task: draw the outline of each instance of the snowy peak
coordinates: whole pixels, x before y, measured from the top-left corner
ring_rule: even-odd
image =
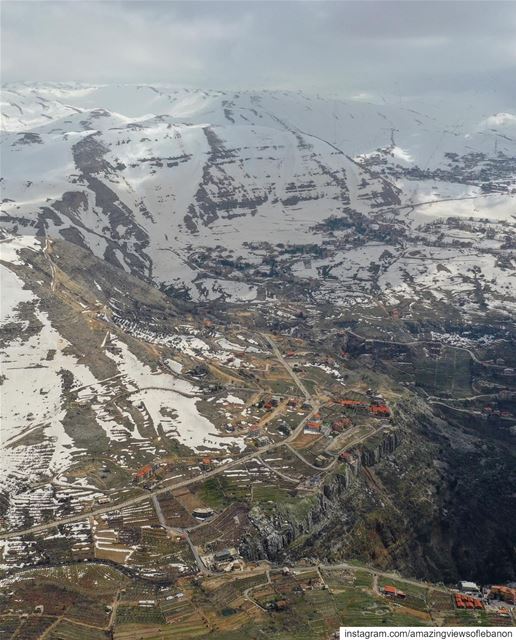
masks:
[[[163,85],[37,85],[7,85],[3,97],[3,196],[1,223],[12,232],[65,238],[115,266],[171,291],[195,299],[266,299],[270,294],[267,278],[275,277],[305,289],[316,287],[318,296],[342,296],[351,281],[360,295],[384,295],[388,299],[411,294],[419,281],[410,266],[388,258],[423,243],[428,254],[423,261],[428,266],[444,245],[452,244],[469,256],[473,250],[510,251],[502,225],[510,225],[516,185],[515,118],[508,110],[485,114],[474,102],[458,116],[448,103],[408,104],[376,104],[355,100],[345,101],[282,91],[236,92],[191,90]],[[482,228],[472,223],[469,235],[449,235],[450,218],[488,219]],[[457,287],[440,274],[435,283],[446,296]]]

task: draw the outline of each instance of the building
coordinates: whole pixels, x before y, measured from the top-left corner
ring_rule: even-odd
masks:
[[[465,609],[474,610],[472,609],[481,610],[485,608],[485,606],[480,598],[473,597],[460,593],[455,593],[454,598],[455,606],[460,609]]]
[[[355,400],[347,399],[342,399],[344,400],[339,400],[338,403],[339,404],[344,407],[350,409],[365,409],[367,406],[367,404],[363,402]]]
[[[459,590],[464,593],[480,593],[480,587],[475,583],[468,581],[459,581],[458,586]]]
[[[321,467],[325,466],[328,462],[327,458],[323,455],[318,455],[315,460],[315,466],[320,467]]]
[[[212,462],[211,458],[208,457],[204,457],[201,461],[200,466],[201,470],[206,471],[211,469],[212,467]]]
[[[386,596],[391,597],[395,597],[403,599],[406,598],[406,594],[400,590],[398,590],[395,586],[389,585],[385,585],[383,588],[383,594]]]
[[[210,518],[214,515],[214,513],[213,509],[209,508],[201,507],[197,507],[199,508],[195,508],[192,512],[192,516],[196,518],[196,519],[203,520]]]
[[[369,410],[373,415],[381,417],[389,417],[391,412],[387,405],[370,405]]]
[[[143,467],[139,470],[133,475],[133,482],[136,483],[149,479],[159,468],[159,464],[156,463],[152,464],[148,464]]]
[[[320,435],[321,431],[321,423],[317,421],[309,421],[305,424],[304,429],[304,433],[307,434],[311,434]]]
[[[331,428],[332,430],[338,433],[342,432],[345,429],[351,426],[352,426],[352,422],[349,418],[345,417],[332,421]]]
[[[516,605],[516,588],[512,588],[507,586],[497,585],[492,585],[489,596],[494,599],[498,599],[508,603],[509,604]]]
[[[339,459],[347,462],[351,464],[354,460],[354,456],[348,451],[341,451],[339,455]]]
[[[215,562],[227,562],[233,559],[233,555],[232,550],[228,549],[223,549],[223,550],[216,552],[213,557],[214,557]]]

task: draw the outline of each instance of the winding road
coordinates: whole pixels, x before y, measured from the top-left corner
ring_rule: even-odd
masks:
[[[214,469],[197,476],[169,484],[118,503],[112,503],[84,512],[68,516],[20,530],[0,534],[0,540],[7,540],[30,534],[41,533],[55,528],[62,525],[78,523],[92,516],[98,516],[138,504],[173,490],[189,486],[212,477],[216,477],[227,470],[241,465],[272,450],[279,448],[292,441],[301,433],[306,422],[310,420],[319,409],[319,404],[312,402],[312,409],[299,423],[289,436],[283,440],[267,445],[239,458],[220,465]],[[286,362],[275,344],[269,337],[262,334],[270,344],[276,356],[285,367],[307,400],[312,401],[311,395]]]

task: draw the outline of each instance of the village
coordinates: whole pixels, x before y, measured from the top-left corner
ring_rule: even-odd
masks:
[[[167,450],[163,435],[173,427],[174,413],[162,412],[161,425],[153,422],[153,408],[137,393],[129,410],[137,423],[153,429],[161,441],[157,447],[140,450],[147,462],[121,471],[116,459],[99,461],[87,472],[97,488],[90,500],[80,495],[79,508],[61,512],[61,523],[43,522],[7,537],[3,555],[11,606],[3,609],[4,619],[18,629],[30,624],[39,629],[60,616],[54,605],[38,593],[33,609],[26,609],[27,593],[18,601],[17,588],[27,589],[29,582],[8,582],[20,575],[20,566],[32,566],[55,585],[54,572],[61,577],[83,562],[84,575],[121,571],[129,585],[100,597],[107,601],[99,610],[92,593],[87,598],[88,620],[101,634],[117,628],[116,637],[123,638],[123,628],[148,630],[162,638],[187,638],[224,630],[237,630],[266,618],[271,627],[288,625],[293,629],[315,602],[322,612],[332,612],[328,622],[309,620],[312,637],[328,637],[333,619],[344,623],[381,615],[385,621],[442,624],[514,624],[516,590],[510,584],[481,587],[465,580],[454,589],[411,581],[367,567],[323,565],[311,558],[293,562],[286,559],[282,569],[265,560],[252,559],[245,541],[254,528],[262,526],[261,518],[274,517],[278,507],[295,518],[310,506],[329,478],[337,478],[346,487],[362,476],[375,485],[374,464],[399,445],[396,398],[370,371],[347,366],[348,355],[321,357],[304,348],[300,340],[272,335],[250,337],[251,351],[238,344],[244,334],[226,336],[232,350],[212,358],[200,341],[220,340],[210,325],[204,327],[189,355],[181,355],[181,371],[202,390],[203,410],[216,427],[220,438],[241,442],[238,447]],[[76,609],[66,604],[66,623],[70,629],[80,629],[81,619]],[[104,347],[116,351],[121,348],[108,336]],[[196,620],[199,594],[203,593],[202,616]]]
[[[494,585],[480,589],[475,583],[461,582],[454,589],[409,579],[356,564],[328,565],[305,562],[277,568],[265,562],[248,564],[222,574],[198,576],[185,575],[170,583],[156,575],[138,576],[130,570],[105,562],[92,563],[26,569],[13,580],[4,580],[0,585],[0,612],[3,628],[24,637],[37,637],[52,627],[56,638],[123,638],[135,632],[147,637],[182,639],[209,637],[221,639],[246,633],[254,637],[257,628],[266,627],[271,634],[281,632],[290,638],[307,637],[324,640],[334,636],[339,626],[376,625],[380,619],[383,625],[471,626],[476,625],[512,626],[515,622],[514,588]],[[227,552],[221,560],[230,563]]]
[[[95,356],[102,365],[95,378],[77,380],[64,387],[75,435],[94,433],[85,450],[74,450],[72,463],[65,470],[50,476],[35,476],[18,492],[2,517],[2,575],[9,593],[2,613],[16,629],[56,622],[75,630],[86,620],[100,635],[137,628],[159,637],[196,637],[232,628],[236,632],[257,620],[293,627],[302,619],[315,637],[328,638],[340,621],[363,620],[449,624],[514,624],[514,587],[503,583],[469,590],[407,580],[364,562],[358,569],[333,558],[327,563],[317,559],[318,524],[336,512],[345,514],[335,522],[337,538],[359,539],[346,519],[347,495],[380,501],[384,513],[393,506],[387,482],[414,484],[396,458],[402,448],[410,460],[419,455],[419,469],[425,469],[427,455],[412,438],[417,424],[414,417],[425,405],[468,428],[506,438],[513,424],[512,398],[514,381],[508,362],[487,347],[476,360],[466,346],[447,344],[440,336],[422,335],[420,341],[394,341],[390,332],[406,311],[387,310],[381,333],[372,339],[344,326],[349,322],[337,314],[323,317],[314,303],[300,307],[289,304],[246,311],[211,308],[201,317],[161,319],[146,311],[108,314],[94,306],[90,321],[96,329]],[[88,615],[81,616],[69,599],[73,586],[62,596],[67,618],[39,591],[33,594],[22,576],[37,571],[54,585],[78,566],[87,575],[112,574],[129,582],[114,592],[106,586],[106,596],[82,592]],[[330,615],[331,623],[305,618],[314,602]]]

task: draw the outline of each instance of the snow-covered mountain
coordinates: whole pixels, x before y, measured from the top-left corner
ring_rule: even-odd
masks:
[[[310,288],[315,298],[347,300],[380,296],[397,303],[424,287],[440,299],[479,289],[473,281],[483,276],[487,285],[482,299],[493,305],[510,293],[508,276],[513,274],[511,227],[516,211],[516,114],[508,112],[485,112],[473,99],[460,110],[444,101],[420,105],[406,102],[379,105],[360,101],[341,101],[291,92],[227,92],[178,89],[165,86],[126,85],[104,86],[26,84],[4,86],[2,107],[3,123],[1,224],[14,232],[66,238],[104,259],[171,292],[181,292],[195,300],[216,299],[249,300],[271,296],[271,277]]]
[[[387,358],[375,382],[382,391],[392,372],[398,399],[405,390],[410,401],[443,392],[437,373],[449,366],[471,398],[513,398],[513,317],[515,311],[516,117],[508,108],[483,110],[474,100],[461,108],[446,102],[379,104],[331,99],[294,92],[221,92],[132,85],[104,86],[26,84],[5,86],[2,93],[0,249],[1,318],[0,329],[1,454],[0,529],[18,530],[65,518],[80,519],[95,505],[125,501],[141,490],[132,481],[147,464],[160,464],[170,479],[198,477],[203,456],[225,463],[257,451],[257,430],[270,423],[258,399],[276,393],[308,396],[295,371],[323,402],[353,388],[370,387],[377,351],[365,349],[378,340]],[[9,540],[9,563],[44,560],[33,541]],[[288,368],[272,349],[274,332],[285,340],[280,346],[286,355],[299,347],[304,359]],[[286,433],[284,424],[262,433],[276,448]],[[513,424],[504,406],[498,411],[502,428]],[[284,399],[285,416],[298,412]],[[427,368],[415,366],[420,357],[430,362]],[[447,346],[458,347],[451,360]],[[480,344],[481,359],[472,351]]]

